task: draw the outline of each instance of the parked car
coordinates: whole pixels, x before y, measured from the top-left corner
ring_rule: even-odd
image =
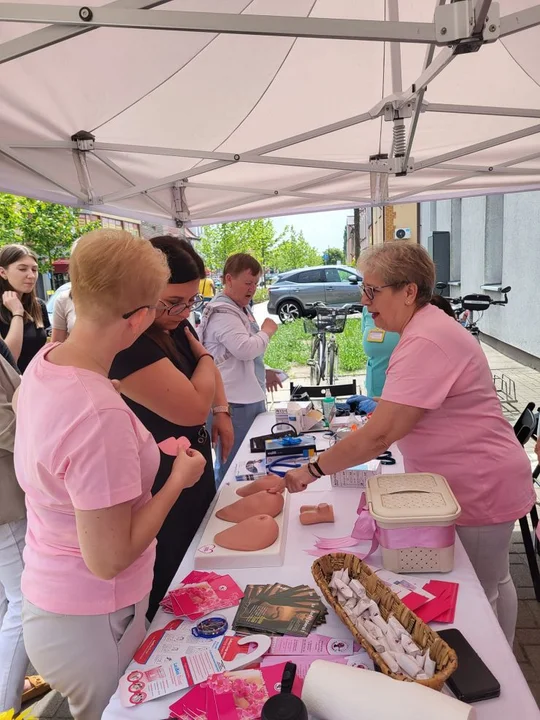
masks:
[[[305,309],[317,302],[322,302],[330,306],[338,307],[348,303],[360,303],[361,295],[359,284],[363,279],[355,269],[345,266],[321,266],[289,271],[278,275],[275,281],[269,288],[268,313],[277,314],[283,323],[303,316]]]
[[[46,304],[48,314],[51,322],[52,320],[54,310],[54,306],[59,295],[71,289],[71,283],[69,282],[60,286],[49,298]]]

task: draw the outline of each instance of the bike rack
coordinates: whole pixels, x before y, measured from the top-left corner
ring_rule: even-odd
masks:
[[[515,382],[502,372],[499,376],[498,374],[493,374],[493,380],[496,391],[503,408],[506,412],[514,414],[519,414],[520,411],[516,404],[518,403]]]

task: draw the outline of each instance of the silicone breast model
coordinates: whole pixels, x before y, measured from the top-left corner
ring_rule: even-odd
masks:
[[[215,544],[227,549],[238,551],[256,551],[264,549],[270,546],[277,540],[279,533],[279,527],[274,518],[264,514],[258,514],[242,521],[235,525],[217,534],[214,538]]]
[[[261,491],[239,500],[222,508],[216,512],[216,517],[227,522],[239,523],[256,515],[267,515],[275,518],[283,510],[284,502],[283,495],[279,493],[272,493],[265,491]]]
[[[235,493],[241,497],[246,497],[259,492],[273,488],[278,488],[280,493],[285,491],[285,480],[275,475],[271,474],[267,476],[253,481],[249,485],[239,488]]]
[[[321,523],[333,523],[334,519],[333,506],[325,503],[322,503],[316,506],[301,506],[300,511],[300,522],[304,525],[309,525]]]

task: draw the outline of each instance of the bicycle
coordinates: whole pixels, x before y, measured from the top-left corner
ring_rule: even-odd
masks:
[[[493,300],[489,295],[479,294],[470,294],[462,297],[454,298],[447,298],[453,305],[457,320],[480,342],[480,330],[477,323],[481,320],[484,312],[492,305],[504,306],[508,304],[508,294],[511,290],[510,285],[500,289],[500,293],[504,295],[504,300]],[[437,283],[436,288],[442,290],[447,287],[447,283]],[[481,312],[479,319],[475,319],[475,313]]]
[[[330,385],[334,384],[336,377],[338,350],[336,335],[344,331],[348,315],[354,312],[361,312],[362,306],[358,304],[347,304],[338,308],[332,308],[318,302],[304,312],[304,331],[312,336],[310,358],[308,362],[310,369],[310,385],[319,385],[321,381],[326,380],[326,370],[328,366],[328,381]]]

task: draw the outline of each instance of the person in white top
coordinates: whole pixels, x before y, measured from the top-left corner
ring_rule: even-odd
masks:
[[[75,320],[75,310],[70,290],[60,294],[54,305],[52,325],[52,342],[64,342],[72,331]]]
[[[256,416],[266,410],[266,388],[280,383],[274,370],[265,370],[263,358],[270,339],[277,329],[276,322],[266,317],[260,329],[249,306],[256,291],[262,268],[258,261],[249,254],[239,253],[231,256],[226,261],[223,272],[223,291],[206,306],[198,332],[205,347],[213,356],[216,365],[220,371],[229,403],[234,430],[234,445],[225,463],[221,462],[221,455],[217,447],[215,468],[216,484],[219,486]]]
[[[71,333],[75,322],[75,309],[72,297],[71,288],[59,295],[54,305],[52,325],[52,335],[51,339],[53,343],[59,342],[60,343],[64,342]],[[70,253],[72,255],[80,239],[76,239],[71,247]]]

